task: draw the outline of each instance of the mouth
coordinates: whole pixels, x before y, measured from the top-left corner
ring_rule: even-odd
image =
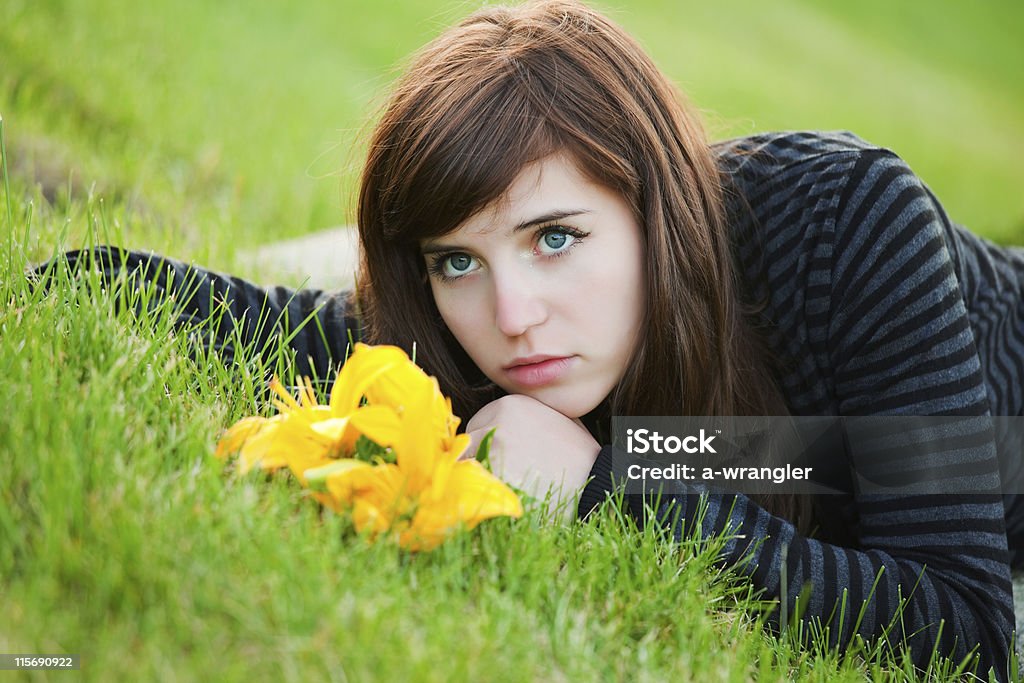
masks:
[[[570,368],[574,363],[576,356],[562,356],[537,355],[528,357],[517,359],[502,369],[517,385],[533,388],[543,386],[554,382],[561,378]]]

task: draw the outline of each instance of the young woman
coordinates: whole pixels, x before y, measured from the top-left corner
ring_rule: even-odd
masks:
[[[417,360],[439,380],[476,437],[497,426],[493,462],[503,477],[521,486],[576,495],[581,516],[606,498],[622,463],[607,443],[610,415],[1020,415],[1024,409],[1024,335],[1021,294],[1024,254],[995,247],[950,222],[936,199],[896,155],[845,133],[778,133],[709,145],[698,120],[639,46],[610,20],[576,3],[557,1],[478,11],[423,48],[397,86],[372,137],[358,207],[361,259],[358,295],[266,289],[166,260],[100,249],[90,254],[110,272],[126,269],[171,290],[194,289],[182,302],[183,322],[203,320],[223,300],[242,338],[258,344],[317,315],[292,338],[302,373],[325,375],[352,337],[417,349]],[[738,566],[766,596],[793,601],[806,583],[812,587],[801,618],[819,620],[842,647],[857,633],[907,644],[919,664],[934,650],[960,658],[976,650],[981,667],[1005,678],[1013,619],[1008,545],[1021,548],[1021,512],[1014,499],[979,493],[913,496],[849,495],[822,502],[776,495],[759,502],[739,494],[707,493],[707,514],[697,516],[698,490],[677,482],[660,500],[675,534],[733,532],[721,561]],[[998,488],[991,441],[960,455]],[[231,338],[222,328],[215,341],[229,355]]]

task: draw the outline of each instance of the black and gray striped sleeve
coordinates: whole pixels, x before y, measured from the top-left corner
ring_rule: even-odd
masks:
[[[67,252],[54,261],[37,268],[33,275],[45,285],[65,259],[72,273],[96,269],[105,287],[110,287],[116,302],[136,301],[136,306],[144,299],[122,293],[149,290],[146,300],[150,306],[172,302],[176,329],[186,331],[206,347],[217,351],[223,364],[230,365],[244,346],[248,356],[269,359],[283,340],[295,353],[296,376],[312,376],[324,379],[344,361],[349,340],[358,340],[360,332],[350,293],[280,287],[263,288],[240,278],[222,274],[152,253],[101,246],[90,249]]]
[[[1003,505],[998,495],[950,492],[939,495],[853,495],[859,523],[853,533],[858,542],[846,548],[799,535],[791,522],[771,515],[744,495],[708,493],[706,513],[698,515],[698,497],[693,489],[677,484],[677,495],[661,499],[665,519],[672,519],[669,505],[678,510],[675,534],[689,533],[686,520],[700,519],[702,535],[734,534],[721,559],[740,568],[770,598],[787,597],[789,614],[794,614],[796,596],[810,583],[802,618],[828,627],[832,643],[845,648],[856,631],[872,640],[886,633],[894,646],[905,642],[918,665],[926,665],[933,649],[958,659],[977,652],[980,674],[992,667],[1000,679],[1006,679],[1013,614]],[[833,209],[832,258],[816,260],[803,284],[805,297],[820,297],[821,306],[806,306],[821,313],[792,323],[815,328],[801,332],[826,343],[834,405],[840,415],[988,415],[990,408],[975,341],[947,243],[947,228],[930,194],[902,160],[883,149],[859,151]],[[579,504],[585,514],[613,488],[612,471],[622,472],[624,455],[603,448]],[[962,456],[999,485],[994,443],[984,442]],[[925,433],[913,452],[926,454],[930,443]],[[780,334],[799,334],[795,327]]]

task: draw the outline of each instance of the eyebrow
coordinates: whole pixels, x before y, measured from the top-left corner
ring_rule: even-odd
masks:
[[[591,213],[591,210],[579,209],[564,209],[549,212],[521,222],[512,228],[512,233],[515,234],[527,230],[535,226],[560,220],[567,218]],[[423,246],[420,253],[425,256],[431,254],[458,251],[461,247],[430,242]]]

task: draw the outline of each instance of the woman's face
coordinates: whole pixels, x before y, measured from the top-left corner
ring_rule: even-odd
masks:
[[[524,167],[504,196],[444,236],[421,241],[435,302],[448,328],[478,367],[506,392],[530,396],[571,418],[580,417],[596,407],[621,379],[636,346],[644,313],[645,295],[641,230],[624,198],[584,177],[568,156],[558,154]]]

